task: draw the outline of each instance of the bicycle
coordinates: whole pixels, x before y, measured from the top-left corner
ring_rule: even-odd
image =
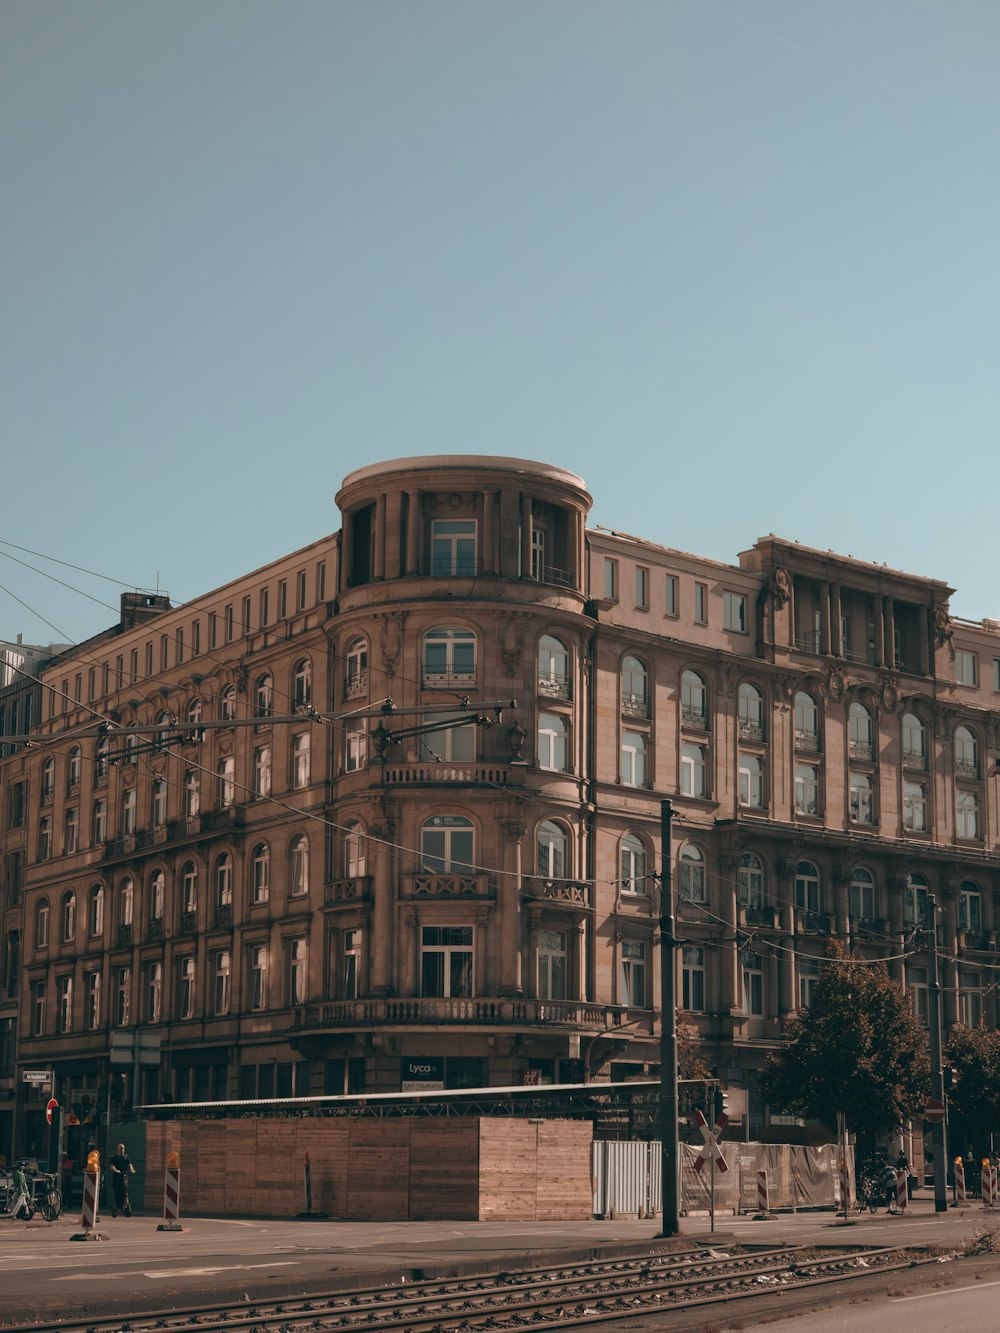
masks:
[[[60,1217],[63,1211],[63,1202],[61,1193],[58,1187],[58,1179],[56,1175],[42,1172],[32,1183],[32,1202],[47,1221],[55,1221]],[[39,1185],[44,1185],[44,1189],[40,1192]]]

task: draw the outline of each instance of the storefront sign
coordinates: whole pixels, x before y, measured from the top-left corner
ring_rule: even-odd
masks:
[[[401,1062],[402,1092],[420,1092],[444,1090],[444,1057],[404,1057]]]

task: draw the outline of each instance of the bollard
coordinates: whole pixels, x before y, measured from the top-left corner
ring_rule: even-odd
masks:
[[[953,1206],[957,1207],[966,1205],[966,1185],[963,1159],[958,1155],[954,1160],[954,1177],[955,1181]]]
[[[177,1152],[171,1152],[167,1159],[165,1174],[163,1222],[156,1227],[158,1231],[180,1232],[182,1228],[178,1221],[179,1212],[180,1179],[179,1156]]]
[[[908,1174],[906,1170],[897,1170],[896,1175],[896,1185],[897,1207],[901,1213],[906,1210],[908,1202],[907,1177]]]
[[[767,1174],[767,1170],[758,1170],[757,1175],[757,1190],[758,1210],[754,1220],[771,1220],[771,1215],[769,1209],[769,1196]]]
[[[100,1182],[99,1154],[96,1150],[89,1153],[84,1174],[81,1230],[70,1238],[75,1241],[104,1240],[107,1237],[97,1232]]]

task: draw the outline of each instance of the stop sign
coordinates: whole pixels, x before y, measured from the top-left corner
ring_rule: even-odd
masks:
[[[54,1097],[48,1101],[46,1108],[46,1119],[48,1124],[51,1125],[52,1123],[53,1112],[59,1109],[59,1103]]]
[[[931,1124],[936,1124],[940,1123],[944,1120],[945,1112],[944,1104],[938,1099],[930,1097],[926,1100],[924,1107],[924,1119]]]

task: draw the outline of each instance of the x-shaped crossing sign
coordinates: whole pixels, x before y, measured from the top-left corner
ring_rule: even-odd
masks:
[[[696,1109],[694,1113],[694,1120],[704,1140],[704,1145],[695,1160],[694,1165],[695,1170],[701,1171],[705,1165],[710,1155],[714,1154],[716,1169],[721,1172],[727,1171],[728,1167],[725,1159],[718,1145],[719,1138],[723,1129],[728,1122],[728,1116],[723,1112],[716,1121],[714,1128],[710,1129],[707,1120],[701,1111]]]

